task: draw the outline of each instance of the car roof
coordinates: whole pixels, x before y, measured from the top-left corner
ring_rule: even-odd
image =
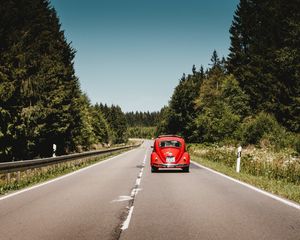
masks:
[[[175,135],[161,135],[159,136],[158,136],[157,140],[176,140],[182,142],[184,142],[184,140],[181,136]]]

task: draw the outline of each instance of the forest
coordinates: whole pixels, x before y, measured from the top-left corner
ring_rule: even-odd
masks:
[[[300,128],[300,5],[298,0],[287,1],[279,0],[241,0],[235,12],[231,26],[229,30],[231,42],[227,58],[220,58],[215,50],[213,51],[209,68],[204,70],[201,65],[198,71],[194,65],[192,69],[192,74],[183,75],[175,89],[168,105],[163,108],[158,126],[158,133],[180,134],[190,142],[199,143],[239,143],[243,145],[258,144],[263,141],[277,148],[293,147],[300,153],[300,140],[299,136]]]
[[[53,143],[57,145],[57,155],[90,150],[102,146],[126,142],[128,137],[153,137],[159,134],[180,134],[189,142],[200,143],[226,143],[257,144],[263,141],[272,145],[276,148],[292,147],[300,153],[300,5],[298,0],[241,0],[234,14],[232,24],[229,29],[231,42],[228,56],[220,57],[215,49],[212,53],[209,68],[192,66],[192,74],[183,74],[168,104],[158,112],[134,112],[124,113],[118,105],[108,106],[102,103],[92,104],[87,95],[80,88],[80,84],[74,70],[74,59],[76,51],[66,39],[55,10],[47,0],[2,0],[0,10],[0,161],[23,160],[51,156]]]
[[[129,112],[125,113],[125,116],[129,127],[137,127],[142,126],[147,127],[156,126],[159,122],[160,112],[152,112],[146,111],[148,112],[135,111],[137,112]]]
[[[152,112],[146,111],[148,112],[135,111],[137,112],[128,112],[125,114],[128,126],[127,133],[128,136],[132,138],[136,138],[151,139],[155,137],[157,132],[157,126],[159,122],[160,116],[160,112]]]
[[[74,59],[76,51],[66,39],[55,10],[51,6],[48,0],[2,0],[0,7],[0,88],[0,161],[8,161],[21,160],[52,156],[52,145],[56,143],[58,155],[92,149],[100,145],[108,145],[115,143],[126,142],[126,124],[125,115],[119,106],[108,106],[100,104],[92,105],[87,95],[81,91],[79,81],[74,72]]]

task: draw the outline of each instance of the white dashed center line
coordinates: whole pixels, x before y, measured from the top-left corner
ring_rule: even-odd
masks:
[[[140,186],[143,173],[147,157],[147,155],[148,151],[146,151],[144,159],[142,163],[142,165],[136,180],[134,188],[132,189],[130,197],[131,199],[129,203],[128,210],[129,208],[128,214],[126,219],[121,226],[121,230],[123,231],[127,229],[129,226],[131,218],[133,213],[134,205],[134,200],[138,192],[138,191],[142,190],[138,187]]]
[[[131,206],[127,217],[123,224],[122,225],[121,229],[122,231],[126,230],[129,226],[129,225],[133,211],[134,207],[135,206]]]

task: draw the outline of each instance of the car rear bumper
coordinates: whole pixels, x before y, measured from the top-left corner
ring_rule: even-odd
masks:
[[[189,167],[189,164],[153,164],[150,166],[154,167],[161,168],[182,168]]]

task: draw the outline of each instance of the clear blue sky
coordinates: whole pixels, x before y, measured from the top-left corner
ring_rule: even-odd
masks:
[[[195,64],[198,70],[201,64],[207,67],[212,53],[215,48],[220,56],[227,56],[230,43],[229,36],[229,29],[238,0],[139,0],[80,0],[73,1],[61,0],[50,0],[57,12],[67,39],[77,51],[75,59],[75,71],[80,80],[82,90],[87,93],[92,103],[100,102],[110,104],[119,104],[124,111],[157,111],[167,104],[177,84],[183,73],[191,73],[192,65]]]

